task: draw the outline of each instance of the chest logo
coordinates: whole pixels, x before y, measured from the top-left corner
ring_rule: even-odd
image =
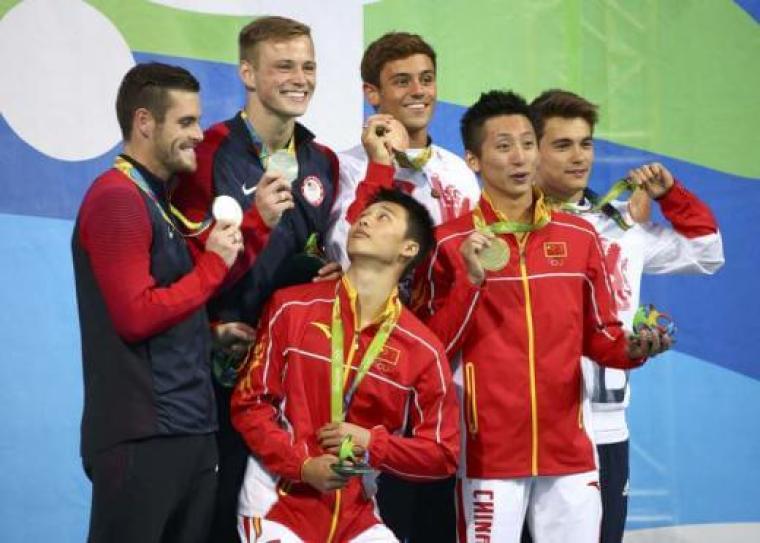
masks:
[[[375,360],[373,366],[383,373],[389,373],[393,371],[398,364],[400,357],[400,351],[392,346],[385,345]]]
[[[255,192],[257,188],[257,185],[254,185],[248,188],[244,182],[241,186],[242,191],[245,196],[249,196]]]
[[[544,242],[543,246],[544,250],[544,255],[548,260],[549,264],[552,266],[561,266],[564,264],[564,260],[568,255],[567,246],[565,242]]]
[[[305,200],[314,207],[318,207],[323,202],[325,195],[325,189],[321,180],[315,176],[308,176],[303,181],[301,185],[301,193]]]

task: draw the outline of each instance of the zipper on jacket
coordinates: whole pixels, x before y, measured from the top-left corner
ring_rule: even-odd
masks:
[[[531,472],[533,476],[538,476],[538,425],[537,402],[535,355],[535,339],[533,323],[532,306],[525,255],[526,244],[530,233],[528,232],[521,240],[517,240],[519,251],[519,257],[520,269],[525,301],[525,313],[528,343],[529,381],[530,391],[531,413]]]
[[[464,367],[465,377],[465,394],[466,398],[465,407],[465,411],[468,429],[471,434],[476,434],[478,431],[477,404],[475,377],[475,370],[473,362],[467,362]]]
[[[327,543],[332,543],[334,537],[337,529],[338,520],[340,511],[341,497],[342,493],[340,489],[335,491],[335,500],[333,513],[331,523],[330,530],[327,539]]]

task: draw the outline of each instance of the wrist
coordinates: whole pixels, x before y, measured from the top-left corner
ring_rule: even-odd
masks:
[[[308,482],[305,477],[306,471],[306,466],[312,461],[312,457],[306,457],[302,463],[300,468],[299,477],[302,482]]]

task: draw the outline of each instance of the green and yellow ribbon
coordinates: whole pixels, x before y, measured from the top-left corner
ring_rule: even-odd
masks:
[[[592,190],[588,188],[584,190],[584,197],[590,202],[591,206],[587,209],[580,210],[577,206],[569,202],[552,198],[549,204],[562,211],[575,214],[602,212],[614,221],[622,230],[629,230],[633,225],[628,223],[617,208],[611,205],[611,202],[617,199],[626,192],[633,193],[637,188],[636,184],[629,178],[623,178],[614,183],[610,189],[601,197]]]
[[[266,169],[268,165],[269,157],[278,150],[271,150],[267,148],[254,128],[247,113],[243,110],[241,110],[241,116],[245,122],[246,127],[250,135],[253,142],[257,145],[258,155],[262,165]],[[295,140],[294,134],[290,138],[285,150],[292,156],[296,157]]]
[[[398,320],[401,310],[400,303],[397,299],[393,309],[383,321],[364,354],[358,369],[349,389],[344,396],[344,386],[349,368],[344,356],[344,330],[341,315],[341,309],[340,298],[336,296],[332,310],[331,339],[331,422],[335,423],[344,422],[346,412],[356,391],[376,359],[382,351],[390,335]],[[341,461],[353,459],[353,444],[351,436],[346,436],[341,444],[339,455]],[[350,457],[346,451],[351,451]]]
[[[117,156],[114,163],[114,168],[122,173],[130,179],[141,191],[147,195],[157,208],[165,222],[181,235],[187,237],[192,237],[200,235],[203,232],[211,225],[212,219],[207,219],[200,222],[191,221],[178,209],[173,204],[169,203],[169,210],[172,216],[176,218],[187,229],[187,233],[179,230],[174,222],[161,204],[153,191],[138,169],[130,162],[122,156]]]

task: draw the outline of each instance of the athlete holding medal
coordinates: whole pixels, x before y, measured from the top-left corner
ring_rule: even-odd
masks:
[[[351,227],[347,247],[351,264],[342,279],[280,289],[272,297],[259,324],[256,344],[233,394],[232,411],[233,423],[251,450],[240,500],[239,534],[243,542],[280,540],[284,543],[300,541],[365,542],[398,541],[376,515],[373,470],[385,471],[409,479],[423,481],[449,477],[456,469],[459,445],[458,409],[448,364],[439,340],[399,301],[397,284],[403,274],[425,256],[433,242],[432,221],[424,207],[413,198],[398,191],[382,190]]]
[[[436,229],[437,243],[428,266],[420,268],[418,277],[427,284],[420,314],[440,336],[457,367],[455,380],[464,384],[463,409],[466,433],[464,463],[458,487],[459,541],[518,542],[526,516],[536,543],[591,543],[598,540],[601,506],[592,443],[584,422],[591,411],[583,396],[581,357],[584,353],[604,365],[632,368],[669,346],[669,339],[656,329],[643,329],[636,335],[626,335],[618,321],[598,237],[590,225],[578,217],[547,209],[542,192],[533,186],[538,156],[532,113],[523,98],[511,92],[493,91],[482,95],[462,118],[462,133],[468,165],[482,177],[484,192],[474,211]],[[467,239],[471,247],[461,250]]]
[[[210,529],[217,481],[216,411],[209,367],[211,335],[205,306],[234,268],[242,248],[242,235],[234,220],[192,223],[171,205],[167,196],[177,173],[196,170],[196,146],[201,142],[199,83],[188,71],[178,67],[152,63],[136,65],[123,77],[115,104],[124,139],[124,148],[112,167],[93,182],[82,202],[72,240],[82,347],[85,395],[82,425],[82,461],[93,488],[88,541],[95,543],[182,541],[204,543]],[[197,248],[187,243],[188,237],[204,232],[206,241]]]
[[[617,182],[607,194],[599,196],[587,187],[594,160],[594,130],[598,117],[597,107],[582,97],[567,91],[555,89],[543,93],[530,104],[537,117],[540,161],[537,182],[554,203],[564,211],[579,215],[593,225],[600,237],[620,319],[627,327],[637,328],[641,319],[648,327],[661,326],[672,335],[672,322],[646,307],[639,308],[639,294],[643,274],[713,274],[722,266],[724,261],[721,233],[709,207],[679,181],[661,163],[645,164],[630,171],[624,180]],[[627,372],[602,367],[584,359],[584,370],[591,396],[594,438],[598,450],[603,511],[601,543],[621,543],[623,536],[627,512],[629,461],[629,434],[625,413],[630,400],[630,390]],[[646,209],[655,201],[669,224],[657,224],[649,220]],[[626,190],[635,189],[629,201],[620,198]]]

